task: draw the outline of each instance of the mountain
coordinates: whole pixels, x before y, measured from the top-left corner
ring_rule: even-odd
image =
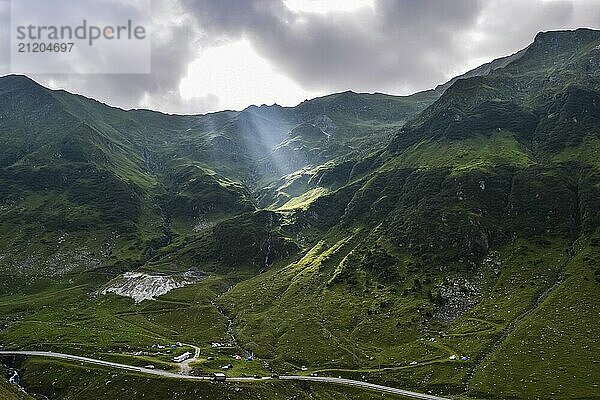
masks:
[[[0,78],[0,139],[3,149],[0,159],[1,202],[5,211],[0,222],[0,232],[7,236],[3,251],[7,254],[0,262],[12,271],[26,272],[30,264],[35,264],[34,271],[40,271],[39,259],[47,259],[59,252],[70,259],[62,270],[48,263],[45,270],[58,274],[90,264],[139,265],[159,248],[204,226],[208,226],[233,216],[256,210],[256,193],[285,174],[341,158],[372,151],[383,143],[390,133],[437,98],[433,91],[406,97],[359,94],[348,92],[307,101],[294,108],[272,107],[251,107],[241,112],[224,112],[194,116],[167,115],[143,110],[123,111],[68,92],[47,90],[22,75]],[[318,131],[312,136],[296,135],[305,127]],[[276,201],[264,194],[261,202],[269,204]],[[29,249],[26,259],[22,259],[25,248]],[[290,196],[280,192],[279,198]]]
[[[347,185],[318,198],[294,217],[302,232],[318,229],[318,240],[300,260],[238,284],[222,298],[227,311],[238,321],[240,339],[283,363],[317,365],[332,374],[366,371],[391,386],[426,386],[434,390],[460,393],[465,391],[475,397],[527,398],[534,392],[541,397],[564,398],[593,396],[595,388],[586,383],[599,378],[590,355],[598,351],[591,326],[596,326],[600,275],[598,267],[599,179],[595,150],[598,139],[600,32],[589,30],[541,33],[530,46],[508,64],[485,75],[456,80],[435,103],[403,126],[381,154],[344,165],[343,171],[359,171]],[[555,370],[569,371],[569,380],[556,379]],[[468,362],[455,364],[448,357],[468,356]],[[408,371],[411,361],[427,362],[424,366]],[[388,367],[380,373],[379,365]]]
[[[600,118],[600,30],[582,29],[539,33],[532,44],[514,55],[495,60],[431,90],[404,97],[345,92],[306,101],[295,107],[265,106],[193,116],[168,115],[144,110],[123,111],[77,95],[47,89],[23,76],[0,77],[0,270],[7,278],[0,281],[0,345],[9,348],[55,350],[168,369],[171,357],[156,353],[157,344],[181,342],[201,346],[203,358],[193,365],[197,373],[215,372],[231,361],[234,374],[266,374],[263,361],[280,373],[311,373],[358,378],[397,387],[477,398],[594,398],[600,377],[594,355],[600,352],[594,327],[599,326],[600,278],[600,178],[598,158]],[[53,398],[78,398],[67,384],[50,384],[68,373],[106,388],[104,372],[87,373],[82,367],[32,358],[13,362],[23,374],[24,387]],[[133,270],[136,279],[154,283],[168,294],[141,303],[111,294],[128,285]],[[320,387],[289,386],[299,398],[330,393]],[[285,387],[272,386],[262,394],[269,399]],[[233,361],[231,356],[246,351],[252,361]],[[335,392],[330,398],[358,398],[359,394]],[[145,390],[141,384],[127,389],[128,397]],[[242,384],[239,396],[254,396]],[[88,397],[107,395],[89,388]]]

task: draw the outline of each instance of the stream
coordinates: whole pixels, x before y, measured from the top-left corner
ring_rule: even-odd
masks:
[[[213,301],[210,302],[215,308],[220,315],[227,320],[227,326],[226,333],[230,341],[229,345],[236,347],[243,354],[244,350],[236,338],[234,334],[233,324],[233,320],[226,314],[218,304]],[[271,372],[275,372],[268,362],[262,359],[262,361],[264,368]],[[259,360],[259,357],[255,355],[255,359]],[[228,290],[231,290],[231,286]]]

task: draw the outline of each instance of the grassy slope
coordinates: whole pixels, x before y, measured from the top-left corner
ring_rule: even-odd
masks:
[[[516,377],[529,377],[559,398],[585,397],[596,393],[591,383],[599,379],[593,356],[597,350],[597,342],[590,328],[579,333],[581,326],[595,326],[593,304],[598,285],[589,269],[585,274],[566,266],[565,241],[542,241],[538,244],[523,241],[500,250],[497,256],[502,266],[499,275],[484,269],[481,279],[487,283],[476,307],[450,324],[442,326],[431,317],[432,306],[426,295],[428,285],[415,294],[411,292],[413,282],[393,289],[366,280],[356,285],[327,285],[341,256],[334,253],[344,245],[323,246],[296,264],[281,270],[271,271],[237,285],[222,301],[235,315],[239,338],[264,357],[276,357],[272,364],[284,371],[298,372],[300,365],[307,365],[311,371],[359,378],[365,376],[393,386],[458,393],[468,389],[473,396],[484,398],[493,392],[500,398],[512,394],[520,398],[537,392],[536,385],[514,385]],[[526,351],[533,357],[530,340],[537,344],[540,352],[551,354],[541,366],[537,359],[527,359]],[[567,380],[557,381],[550,371],[557,370],[573,372]],[[471,359],[465,362],[449,360],[450,355],[467,356]],[[574,314],[570,301],[586,303]],[[554,286],[561,275],[572,276],[562,285]],[[546,315],[545,307],[566,315]],[[585,285],[574,292],[575,281],[585,281]],[[560,339],[550,339],[548,332],[554,332]],[[527,339],[512,339],[525,332]],[[407,289],[408,293],[398,296],[395,292]],[[536,365],[540,372],[532,372],[531,365]],[[556,323],[550,327],[547,323],[548,317]],[[513,388],[508,392],[501,382]],[[411,361],[418,361],[418,365],[410,366]],[[550,289],[550,295],[539,300]],[[539,328],[546,333],[535,333]]]
[[[428,92],[406,97],[344,93],[307,101],[296,107],[251,107],[241,112],[224,112],[198,116],[171,116],[149,111],[123,111],[83,97],[46,89],[24,77],[11,76],[0,79],[0,113],[3,117],[0,135],[3,150],[0,158],[0,235],[5,238],[0,245],[0,269],[28,273],[59,274],[101,265],[127,269],[139,266],[152,258],[164,244],[184,241],[198,229],[255,209],[251,192],[285,174],[272,152],[294,126],[326,118],[337,124],[335,140],[299,141],[308,151],[321,154],[313,161],[324,163],[348,153],[350,146],[357,152],[385,144],[384,136],[435,100],[438,95]],[[295,168],[305,168],[308,161],[303,159]]]
[[[0,400],[29,400],[34,399],[21,392],[2,377],[0,377]],[[2,371],[0,368],[0,372]]]
[[[578,43],[588,32],[577,32],[576,46],[552,48],[561,57],[575,49],[577,56],[564,63],[553,63],[540,48],[542,42],[556,43],[544,34],[517,66],[490,75],[480,87],[481,79],[461,83],[410,125],[423,132],[444,132],[436,119],[452,116],[450,107],[462,96],[471,96],[458,119],[442,134],[396,150],[392,158],[355,195],[338,217],[358,224],[363,213],[366,226],[358,227],[373,234],[353,237],[352,232],[333,229],[298,262],[241,283],[223,298],[223,304],[235,316],[241,338],[284,368],[293,370],[302,365],[336,374],[371,374],[384,382],[454,392],[466,390],[478,396],[529,398],[539,393],[536,384],[543,385],[545,395],[560,398],[597,396],[598,374],[595,339],[588,327],[598,324],[593,309],[599,289],[594,258],[584,254],[590,250],[586,245],[576,248],[576,258],[571,262],[570,242],[579,235],[583,243],[597,225],[598,172],[590,143],[597,141],[597,103],[586,100],[597,96],[568,86],[583,81],[573,72],[579,68],[577,57],[597,59],[598,38]],[[476,307],[444,327],[430,317],[436,308],[436,295],[444,281],[454,276],[465,277],[479,285]],[[386,282],[383,268],[388,256],[379,259],[380,271],[370,271],[364,254],[386,237],[393,243],[386,251],[396,258],[395,283]],[[503,86],[533,59],[543,67],[522,75],[535,88],[518,94]],[[506,103],[485,100],[494,96],[515,101],[549,114],[550,121],[531,126],[532,113]],[[474,243],[502,259],[499,276],[475,253]],[[553,87],[535,78],[540,71],[558,76],[562,67],[565,71],[560,84]],[[312,219],[326,216],[326,207],[321,214],[314,198],[306,214]],[[469,356],[470,360],[461,364],[447,359],[452,354]],[[590,89],[599,85],[593,72],[584,79]],[[587,257],[590,270],[575,267],[581,257]],[[341,190],[324,196],[344,202]],[[571,134],[567,141],[560,143],[553,136]],[[543,104],[558,89],[553,105]],[[561,371],[566,377],[557,379],[555,371]],[[420,361],[415,367],[408,365],[411,360]],[[337,210],[328,211],[335,220]]]
[[[461,140],[425,141],[415,145],[404,152],[387,165],[385,169],[410,168],[426,169],[445,168],[450,168],[456,173],[466,172],[473,169],[488,170],[500,165],[507,165],[521,168],[532,166],[535,162],[524,146],[516,139],[514,134],[507,132],[498,132],[488,136],[476,136]]]
[[[179,381],[163,378],[148,377],[90,366],[83,366],[65,362],[31,359],[26,361],[23,367],[24,375],[24,382],[33,392],[42,393],[52,398],[63,399],[103,398],[136,399],[196,398],[219,399],[241,399],[260,398],[265,400],[286,398],[331,400],[336,399],[357,400],[382,398],[389,399],[401,399],[399,396],[385,395],[348,388],[329,385],[296,383],[272,381],[254,384],[228,383],[204,383]]]
[[[97,296],[95,278],[88,276],[66,280],[61,284],[53,283],[28,295],[17,295],[0,298],[0,311],[5,327],[0,333],[0,337],[4,345],[11,348],[40,348],[94,355],[114,351],[132,351],[147,349],[154,344],[160,343],[191,342],[207,348],[212,341],[222,341],[226,339],[224,320],[209,303],[222,288],[222,281],[211,278],[195,286],[175,290],[157,302],[148,301],[135,305],[131,300],[114,296]]]
[[[557,285],[529,314],[525,315],[519,324],[500,346],[477,367],[469,389],[475,394],[494,393],[497,398],[520,398],[522,393],[533,393],[542,398],[592,398],[600,396],[600,372],[597,355],[600,351],[595,328],[600,325],[600,319],[597,311],[600,306],[598,296],[598,283],[594,278],[590,263],[595,264],[598,256],[598,248],[583,242],[580,246],[577,256],[567,264]]]

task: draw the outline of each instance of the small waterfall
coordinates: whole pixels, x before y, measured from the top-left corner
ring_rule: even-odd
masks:
[[[9,379],[9,383],[14,385],[19,386],[19,376],[18,371],[14,370],[16,371],[12,371],[12,374],[10,378]]]
[[[20,377],[18,371],[13,369],[8,369],[9,375],[10,373],[10,377],[8,380],[9,383],[17,387],[19,391],[24,392],[22,393],[27,393],[24,388],[20,385]]]

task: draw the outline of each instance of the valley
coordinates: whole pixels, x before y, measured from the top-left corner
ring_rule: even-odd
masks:
[[[13,354],[2,358],[6,379],[0,379],[0,398],[17,399],[44,396],[54,399],[104,398],[179,398],[346,399],[403,398],[401,390],[432,397],[460,399],[600,398],[599,339],[600,313],[600,174],[597,150],[600,132],[600,31],[588,29],[539,33],[527,48],[474,70],[437,88],[407,96],[345,92],[308,100],[295,107],[264,106],[200,115],[173,115],[144,110],[121,110],[79,95],[48,89],[23,76],[0,77],[0,350]],[[215,373],[226,373],[228,382],[194,382]],[[27,394],[8,383],[13,368]],[[46,351],[69,356],[47,358]],[[181,364],[173,359],[187,353]]]

